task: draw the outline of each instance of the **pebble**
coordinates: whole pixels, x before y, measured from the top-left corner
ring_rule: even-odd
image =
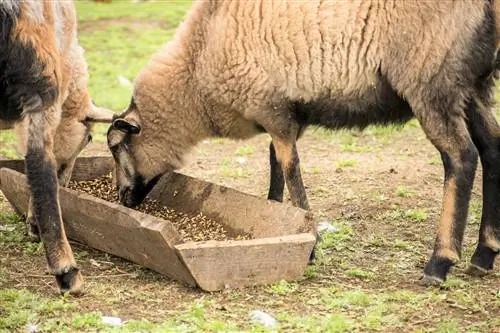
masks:
[[[26,325],[26,329],[28,333],[34,333],[38,332],[38,325],[36,324],[32,324],[30,323]]]
[[[102,323],[112,326],[121,326],[123,323],[122,319],[117,317],[107,316],[102,316],[101,319]]]
[[[323,222],[318,223],[317,227],[317,231],[319,232],[334,233],[338,233],[339,231],[340,230],[328,222],[325,221]]]
[[[252,321],[261,324],[263,327],[268,328],[272,328],[276,327],[277,322],[275,318],[269,314],[261,310],[255,310],[250,312],[250,317]]]

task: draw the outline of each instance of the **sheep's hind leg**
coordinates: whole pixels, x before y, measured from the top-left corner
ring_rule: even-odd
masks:
[[[470,136],[464,119],[450,112],[444,112],[439,109],[427,109],[423,113],[415,112],[424,131],[429,139],[441,154],[444,168],[444,190],[442,212],[436,236],[433,254],[424,269],[424,275],[421,281],[421,285],[439,285],[445,280],[450,269],[460,258],[463,238],[472,186],[477,165],[477,152]]]
[[[56,127],[52,118],[60,114],[54,109],[49,111],[45,114],[40,102],[40,107],[25,111],[28,127],[28,139],[26,159],[26,168],[32,199],[33,215],[38,224],[39,233],[44,246],[49,272],[54,275],[59,288],[62,293],[68,291],[76,295],[81,292],[82,284],[82,277],[76,265],[73,254],[65,233],[60,211],[58,193],[58,184],[55,158],[53,154],[53,136]]]
[[[500,253],[500,139],[500,127],[490,110],[485,108],[481,108],[474,102],[470,102],[467,111],[468,123],[470,132],[475,145],[480,154],[480,158],[483,168],[483,202],[482,215],[479,236],[479,241],[471,260],[471,264],[467,270],[468,274],[476,276],[483,276],[493,269],[495,258]]]

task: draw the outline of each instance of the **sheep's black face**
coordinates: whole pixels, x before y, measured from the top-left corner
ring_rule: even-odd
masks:
[[[161,175],[158,175],[148,178],[138,172],[136,167],[137,161],[131,149],[131,136],[135,135],[140,133],[140,126],[132,121],[121,118],[117,118],[113,122],[112,126],[108,130],[107,136],[108,142],[108,146],[114,158],[115,164],[115,172],[117,189],[120,203],[127,207],[135,207],[142,203],[142,202],[158,181]]]
[[[161,176],[154,177],[151,181],[145,181],[141,175],[135,175],[132,180],[132,185],[119,187],[119,200],[124,206],[129,207],[134,207],[140,205],[148,194],[156,184]]]

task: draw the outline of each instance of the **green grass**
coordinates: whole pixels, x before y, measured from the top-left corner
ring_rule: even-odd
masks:
[[[0,332],[23,332],[28,323],[37,324],[40,332],[271,332],[251,321],[248,312],[260,308],[278,319],[277,332],[490,332],[500,325],[500,319],[484,313],[500,308],[500,290],[483,287],[489,280],[479,281],[464,277],[461,266],[454,270],[442,290],[414,287],[417,269],[430,247],[434,228],[428,225],[436,213],[424,203],[412,204],[417,196],[413,190],[403,185],[397,186],[396,194],[405,205],[391,203],[391,190],[373,193],[370,187],[365,188],[371,200],[352,207],[343,202],[342,193],[331,187],[321,184],[307,188],[311,205],[326,197],[337,217],[332,223],[340,232],[323,234],[318,248],[316,265],[307,267],[303,278],[293,282],[281,281],[261,287],[205,293],[183,287],[148,270],[123,262],[95,272],[84,274],[90,293],[82,298],[63,297],[53,293],[54,283],[44,273],[42,245],[26,240],[24,220],[12,213],[0,213],[0,221],[7,225],[9,231],[0,231],[0,244],[3,254],[0,258]],[[170,39],[191,1],[158,1],[135,4],[127,0],[114,0],[112,4],[98,4],[88,1],[77,1],[81,40],[90,68],[90,91],[98,104],[120,111],[129,103],[132,86],[120,83],[119,76],[132,82],[151,55]],[[319,141],[345,153],[337,163],[343,169],[357,166],[356,154],[371,152],[395,141],[408,139],[419,130],[418,122],[412,121],[403,127],[369,127],[366,132],[316,130],[313,134]],[[253,169],[246,169],[229,158],[223,161],[218,175],[233,179],[251,179],[259,174]],[[87,268],[92,267],[89,261],[117,262],[113,256],[75,246],[75,258]],[[0,132],[0,154],[15,157],[14,138],[11,131]],[[115,311],[128,321],[118,329],[105,325],[100,320],[102,315],[113,315]],[[481,201],[474,199],[470,211],[470,224],[477,229],[480,219]],[[256,147],[245,145],[233,151],[233,155],[247,157],[255,154]],[[323,164],[312,164],[305,174],[325,174],[329,169]],[[94,142],[105,142],[106,125],[98,125]],[[36,276],[20,282],[21,269],[26,269]],[[404,233],[414,225],[423,231],[418,235]],[[227,143],[227,139],[211,139],[218,149]],[[125,272],[126,278],[107,278],[103,275]],[[467,322],[463,315],[473,313],[474,323]],[[377,205],[376,209],[365,209],[364,205]],[[386,231],[376,230],[388,226]],[[500,276],[496,271],[492,278]]]
[[[244,145],[246,146],[238,147],[238,148],[235,153],[236,153],[237,156],[251,156],[254,152],[255,148],[253,146],[249,145]]]
[[[21,157],[16,148],[16,139],[15,134],[13,130],[4,130],[0,131],[0,155],[6,157],[4,158],[13,159],[19,158]]]
[[[396,191],[396,195],[400,197],[408,198],[413,196],[414,192],[414,191],[404,186],[401,185],[397,187]]]
[[[96,290],[96,294],[86,296],[82,299],[60,296],[43,296],[23,288],[16,289],[9,287],[0,289],[0,332],[23,332],[28,324],[36,324],[39,332],[238,332],[375,332],[399,329],[405,331],[408,320],[415,314],[425,318],[433,318],[432,309],[452,305],[456,307],[478,311],[500,305],[500,293],[494,302],[476,305],[474,296],[469,293],[472,283],[455,277],[448,278],[445,286],[446,294],[438,290],[420,291],[399,290],[389,285],[381,289],[369,289],[357,286],[360,282],[383,278],[375,272],[357,267],[349,267],[348,258],[352,252],[353,232],[346,220],[336,220],[331,223],[339,229],[338,233],[324,234],[319,245],[318,264],[308,269],[312,285],[306,283],[281,281],[254,290],[233,290],[217,293],[200,293],[191,301],[184,301],[183,306],[174,310],[169,309],[176,304],[164,303],[159,294],[179,291],[162,290],[165,282],[157,283],[151,291],[127,290],[100,279],[94,289],[102,285],[103,291]],[[104,300],[115,299],[110,305],[117,309],[122,309],[133,301],[146,307],[151,301],[159,303],[168,312],[148,319],[130,315],[122,326],[114,327],[104,324],[100,316],[111,314],[100,309],[99,305],[93,306],[94,299],[102,301],[104,295]],[[0,247],[4,251],[21,250],[26,243],[22,231],[24,222],[13,213],[1,213],[0,220],[14,228],[9,232],[0,232]],[[421,332],[462,332],[463,324],[459,318],[449,315],[443,317],[430,329]],[[251,320],[248,313],[255,309],[260,309],[274,316],[278,322],[277,330],[266,329]],[[347,285],[340,283],[327,284],[321,281],[329,276],[323,270],[333,266],[340,267],[348,265],[343,279],[351,279]],[[468,332],[488,332],[500,322],[494,317],[490,323],[478,322],[468,326]],[[153,276],[140,273],[142,277],[136,281],[138,286],[151,283]],[[95,255],[91,256],[103,263],[112,259],[107,254]],[[0,283],[4,283],[6,273],[0,267]],[[88,255],[84,251],[77,251],[80,260]],[[35,254],[29,252],[23,252],[28,258]],[[78,305],[82,302],[88,304],[84,309]]]
[[[346,160],[341,160],[337,161],[336,166],[337,164],[337,168],[342,168],[340,169],[349,168],[355,167],[358,163],[358,161],[353,159],[344,159]]]
[[[421,222],[426,220],[427,218],[427,214],[425,210],[419,209],[410,209],[405,212],[405,217],[409,218],[417,222]]]
[[[90,81],[89,85],[90,93],[97,104],[119,111],[123,110],[127,105],[131,97],[132,85],[120,83],[120,77],[125,78],[132,83],[142,67],[149,61],[150,57],[169,41],[191,5],[191,1],[173,1],[169,2],[159,1],[139,3],[135,4],[130,1],[121,0],[108,4],[99,4],[89,1],[77,1],[77,10],[79,22],[79,36],[80,42],[85,51],[85,56],[89,66]],[[95,20],[105,20],[97,26]]]
[[[120,0],[107,4],[101,4],[90,1],[79,0],[75,1],[79,20],[80,22],[122,18],[132,18],[139,21],[158,20],[165,22],[174,27],[184,18],[187,10],[191,7],[193,1],[185,0],[161,1],[152,1],[134,4],[132,0]]]

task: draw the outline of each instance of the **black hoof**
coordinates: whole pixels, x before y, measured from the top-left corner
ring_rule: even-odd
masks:
[[[428,287],[438,287],[442,285],[444,281],[444,280],[438,277],[426,275],[425,275],[420,279],[419,283],[421,286]]]
[[[74,267],[67,267],[60,273],[55,275],[56,281],[59,288],[61,294],[68,292],[73,295],[77,296],[82,294],[83,283],[83,279],[81,274],[78,268]]]
[[[482,268],[473,264],[470,264],[468,268],[466,269],[465,273],[471,276],[476,277],[482,277],[486,276],[489,272],[489,270]]]
[[[453,266],[454,262],[447,258],[435,256],[433,255],[428,263],[424,269],[424,276],[421,280],[421,284],[430,285],[435,285],[440,284],[445,281],[448,273]]]
[[[483,276],[492,270],[493,270],[494,264],[496,257],[499,253],[499,251],[496,251],[484,245],[479,244],[474,253],[471,259],[470,267],[466,270],[472,272],[467,274],[474,276]]]

